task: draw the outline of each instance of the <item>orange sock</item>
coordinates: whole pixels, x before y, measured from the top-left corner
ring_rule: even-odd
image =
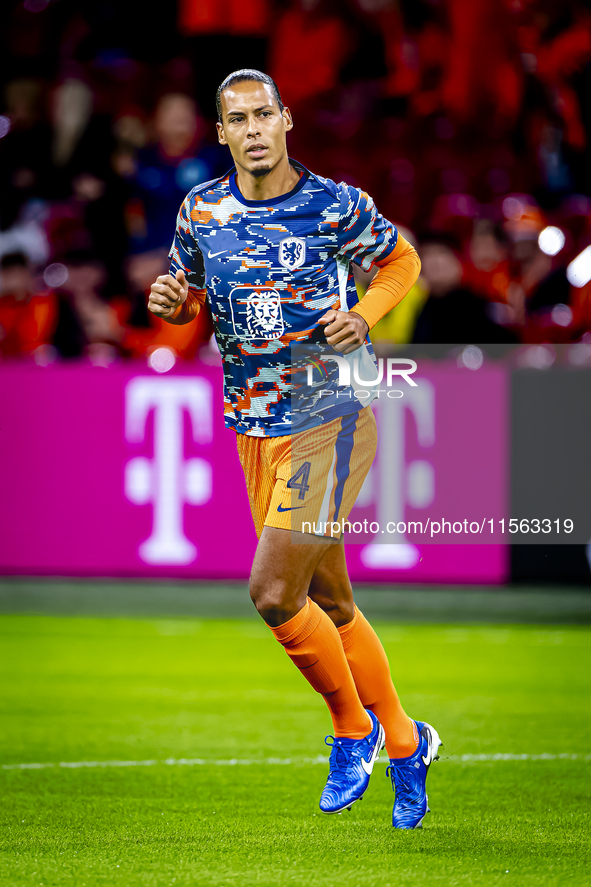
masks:
[[[284,647],[288,655],[317,692],[323,695],[331,714],[335,736],[361,739],[371,731],[371,722],[360,701],[345,655],[338,631],[333,622],[319,606],[308,598],[304,607],[289,621],[270,630]]]
[[[416,726],[403,710],[391,678],[387,656],[379,639],[370,624],[356,607],[355,615],[352,621],[346,625],[338,628],[345,653],[362,704],[373,711],[383,726],[386,734],[386,748],[390,758],[406,757],[414,753],[418,745],[418,734]]]

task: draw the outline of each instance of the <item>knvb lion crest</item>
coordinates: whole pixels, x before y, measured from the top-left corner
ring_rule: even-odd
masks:
[[[230,293],[230,301],[234,331],[239,338],[245,340],[271,340],[279,338],[283,335],[285,329],[280,296],[277,290],[270,288],[263,288],[252,290],[242,287],[237,287]]]
[[[305,260],[306,244],[304,239],[297,237],[289,237],[281,240],[279,246],[279,260],[280,264],[289,270],[294,270],[303,265]]]
[[[248,330],[253,338],[259,338],[272,339],[280,337],[284,331],[284,327],[279,294],[273,290],[262,290],[253,292],[247,297],[247,310],[246,321]]]

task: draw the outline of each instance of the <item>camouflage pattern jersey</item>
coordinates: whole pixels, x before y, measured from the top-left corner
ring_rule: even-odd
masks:
[[[182,267],[194,294],[205,287],[224,368],[225,425],[250,436],[274,437],[313,427],[366,406],[352,397],[310,408],[305,420],[292,414],[292,344],[325,343],[324,327],[317,322],[330,307],[347,312],[359,301],[350,265],[354,262],[367,271],[374,260],[386,258],[396,245],[398,230],[378,213],[373,200],[365,192],[344,183],[337,184],[312,173],[295,161],[290,161],[301,177],[292,191],[268,201],[248,201],[239,192],[235,169],[220,179],[196,186],[182,203],[170,255],[172,276]],[[376,366],[369,338],[355,354],[371,372]],[[335,384],[336,364],[327,372]]]

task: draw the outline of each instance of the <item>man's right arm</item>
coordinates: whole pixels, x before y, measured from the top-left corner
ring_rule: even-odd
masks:
[[[205,303],[206,298],[204,261],[200,249],[193,236],[190,207],[192,191],[183,202],[178,213],[174,238],[169,255],[171,265],[169,274],[159,276],[152,286],[148,302],[148,309],[157,316],[172,324],[186,324],[195,318]]]
[[[157,316],[172,324],[180,325],[188,323],[196,317],[205,303],[206,295],[206,289],[198,290],[188,285],[183,269],[178,269],[174,278],[171,274],[159,276],[152,286],[148,302],[148,309]]]

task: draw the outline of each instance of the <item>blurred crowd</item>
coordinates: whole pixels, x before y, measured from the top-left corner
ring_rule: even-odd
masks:
[[[218,145],[215,130],[215,89],[228,72],[248,65],[272,74],[296,120],[289,141],[290,154],[321,175],[362,187],[420,250],[423,274],[407,298],[376,327],[372,337],[377,343],[591,342],[591,248],[591,101],[591,3],[587,0],[173,0],[147,8],[137,0],[4,0],[0,14],[0,352],[3,358],[23,357],[45,366],[57,359],[84,356],[104,367],[120,358],[149,356],[164,347],[176,356],[190,359],[209,344],[212,323],[204,312],[195,324],[173,327],[147,313],[147,292],[156,275],[165,273],[178,207],[192,186],[225,173],[232,164],[227,149]],[[368,275],[357,275],[360,293],[368,284]]]

